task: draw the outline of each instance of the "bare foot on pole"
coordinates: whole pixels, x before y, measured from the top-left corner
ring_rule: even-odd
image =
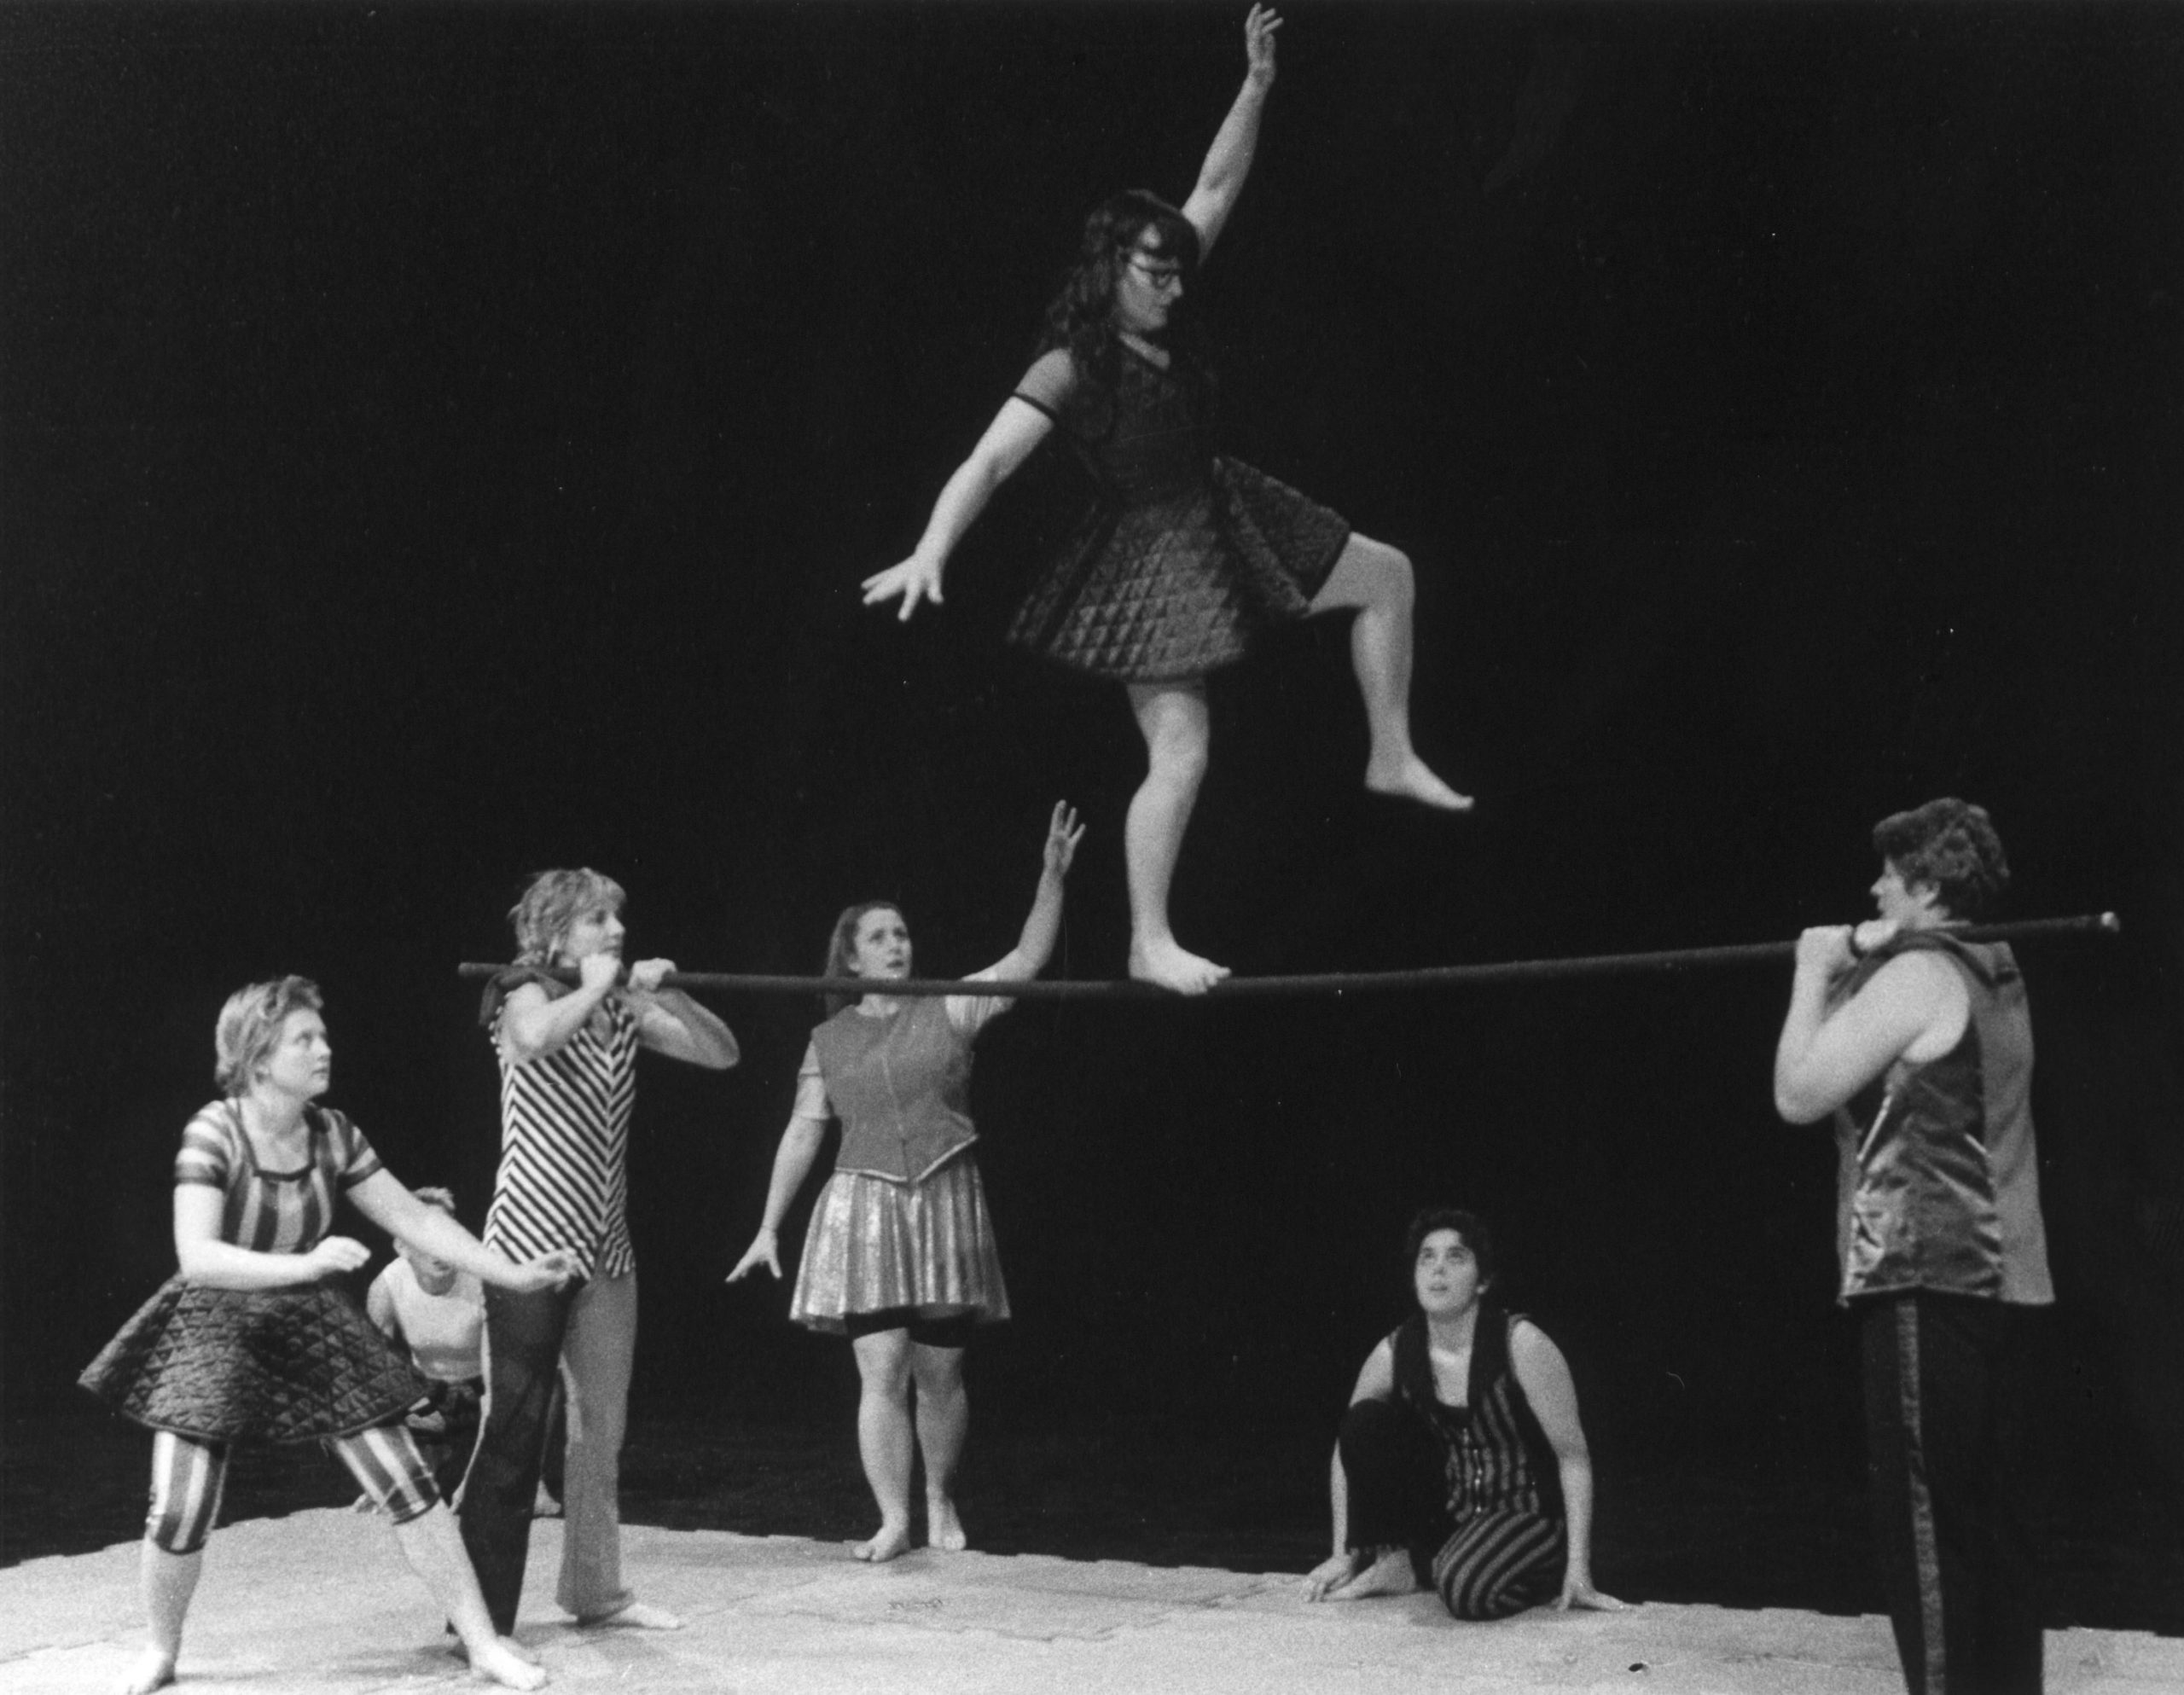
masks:
[[[174,1680],[176,1658],[173,1654],[156,1646],[148,1646],[142,1651],[119,1687],[120,1695],[147,1695]]]
[[[851,1552],[857,1559],[874,1564],[886,1563],[908,1552],[911,1545],[908,1528],[883,1525],[880,1531],[868,1540],[852,1544]]]
[[[1406,1594],[1417,1592],[1420,1588],[1408,1550],[1401,1547],[1385,1550],[1369,1565],[1346,1582],[1328,1588],[1325,1598],[1333,1600],[1356,1600],[1377,1596]]]
[[[936,1550],[947,1553],[961,1553],[967,1547],[967,1539],[952,1499],[927,1497],[928,1546]]]
[[[1230,974],[1229,970],[1186,950],[1170,938],[1155,943],[1134,939],[1130,951],[1129,974],[1131,978],[1186,996],[1201,995]]]
[[[526,1691],[535,1690],[545,1686],[549,1680],[545,1669],[518,1650],[508,1638],[496,1638],[468,1651],[473,1680],[489,1681],[507,1688]]]
[[[1397,760],[1369,764],[1366,777],[1366,788],[1375,793],[1414,800],[1433,809],[1453,812],[1467,812],[1474,807],[1474,798],[1453,790],[1414,753]]]

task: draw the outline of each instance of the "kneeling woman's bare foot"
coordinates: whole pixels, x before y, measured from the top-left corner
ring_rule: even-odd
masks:
[[[495,1638],[491,1641],[467,1650],[473,1678],[514,1689],[527,1691],[543,1687],[549,1680],[544,1669],[508,1638]]]
[[[1413,800],[1438,810],[1456,812],[1470,811],[1475,804],[1472,798],[1453,790],[1414,753],[1400,758],[1368,763],[1365,787],[1373,792]]]
[[[1184,995],[1199,995],[1230,975],[1229,970],[1184,949],[1171,939],[1151,943],[1133,939],[1129,955],[1129,975],[1133,978]]]
[[[884,1525],[872,1538],[851,1545],[855,1559],[869,1563],[879,1564],[892,1560],[908,1552],[911,1545],[908,1527]]]
[[[173,1681],[175,1674],[175,1655],[156,1646],[147,1646],[132,1666],[128,1675],[119,1686],[121,1695],[146,1695]]]
[[[612,1628],[660,1630],[679,1630],[684,1627],[682,1619],[667,1611],[641,1601],[632,1600],[624,1606],[607,1613],[578,1617],[578,1627],[587,1628]]]
[[[949,1553],[963,1552],[967,1547],[967,1539],[952,1500],[927,1496],[928,1546],[935,1550]]]
[[[1328,1589],[1325,1599],[1335,1600],[1356,1600],[1376,1596],[1405,1594],[1417,1592],[1420,1588],[1409,1550],[1398,1547],[1383,1551],[1370,1564],[1343,1583]]]

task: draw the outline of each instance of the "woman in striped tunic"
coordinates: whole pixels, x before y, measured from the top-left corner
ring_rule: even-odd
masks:
[[[490,1291],[487,1297],[488,1390],[484,1428],[462,1495],[462,1530],[492,1619],[503,1632],[513,1629],[523,1590],[529,1536],[558,1379],[566,1385],[565,1524],[556,1602],[582,1625],[677,1629],[677,1616],[636,1599],[622,1577],[619,1518],[619,1468],[636,1331],[637,1278],[626,1212],[626,1159],[639,1048],[717,1071],[736,1064],[739,1047],[724,1023],[682,993],[659,986],[673,961],[645,959],[623,971],[623,890],[611,879],[582,868],[538,874],[510,914],[519,962],[489,985],[481,1014],[500,1060],[502,1151],[485,1240],[514,1257],[560,1250],[576,1259],[580,1281],[572,1288],[526,1294]],[[572,988],[555,969],[577,972]]]
[[[1408,1234],[1414,1289],[1420,1310],[1377,1345],[1362,1367],[1330,1467],[1334,1553],[1304,1579],[1307,1600],[1354,1599],[1433,1588],[1455,1618],[1497,1619],[1551,1599],[1556,1606],[1619,1610],[1623,1604],[1594,1588],[1589,1569],[1593,1476],[1568,1365],[1536,1325],[1487,1299],[1495,1279],[1491,1234],[1469,1212],[1438,1208],[1420,1213]]]
[[[908,997],[885,994],[884,983],[911,975],[912,951],[907,923],[892,902],[851,906],[837,920],[829,943],[826,975],[872,979],[880,986],[857,999],[828,997],[833,1017],[816,1030],[801,1070],[794,1109],[776,1154],[760,1230],[727,1280],[733,1284],[762,1265],[780,1278],[778,1228],[811,1169],[833,1117],[844,1126],[836,1165],[812,1216],[790,1315],[808,1328],[851,1338],[860,1375],[859,1451],[882,1521],[877,1532],[852,1548],[858,1559],[883,1563],[909,1550],[914,1447],[925,1459],[928,1546],[953,1553],[967,1546],[951,1489],[968,1425],[962,1355],[974,1326],[1007,1320],[1009,1306],[973,1146],[977,1133],[966,1111],[973,1042],[985,1023],[1013,1003],[1006,997]],[[1052,954],[1063,912],[1066,878],[1083,828],[1066,803],[1053,811],[1037,891],[1014,949],[976,978],[1004,982],[1036,978]]]
[[[216,1029],[217,1073],[225,1097],[201,1110],[187,1127],[175,1168],[174,1234],[180,1269],[84,1373],[83,1385],[154,1433],[152,1497],[141,1569],[151,1640],[122,1687],[135,1695],[170,1682],[234,1441],[322,1441],[392,1519],[402,1550],[454,1626],[476,1672],[513,1688],[537,1688],[546,1675],[526,1652],[494,1630],[454,1524],[401,1418],[425,1387],[405,1356],[384,1339],[337,1280],[365,1263],[369,1251],[353,1239],[328,1234],[339,1195],[404,1243],[505,1290],[552,1289],[572,1273],[566,1256],[547,1254],[520,1266],[484,1247],[450,1216],[421,1201],[386,1170],[362,1133],[340,1113],[312,1104],[330,1085],[330,1051],[316,985],[293,976],[246,988],[228,999]]]

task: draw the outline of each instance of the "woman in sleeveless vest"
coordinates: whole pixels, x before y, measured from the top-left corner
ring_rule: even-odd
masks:
[[[537,1688],[546,1675],[526,1651],[495,1630],[456,1528],[403,1419],[427,1386],[404,1355],[380,1335],[338,1280],[367,1263],[363,1245],[328,1232],[340,1197],[404,1245],[502,1289],[543,1290],[560,1286],[573,1272],[565,1256],[547,1253],[519,1264],[484,1246],[450,1216],[421,1200],[383,1167],[364,1135],[342,1113],[315,1104],[329,1086],[331,1053],[316,985],[293,976],[246,987],[228,999],[216,1028],[217,1077],[225,1094],[190,1121],[176,1161],[173,1225],[179,1270],[82,1373],[83,1386],[154,1434],[152,1498],[141,1563],[150,1641],[121,1687],[138,1695],[171,1681],[235,1442],[322,1442],[393,1521],[398,1544],[460,1638],[475,1673],[511,1687]]]
[[[1594,1587],[1590,1569],[1593,1474],[1569,1370],[1561,1353],[1536,1326],[1492,1299],[1496,1265],[1490,1232],[1470,1212],[1439,1208],[1413,1220],[1407,1243],[1418,1312],[1378,1344],[1363,1364],[1330,1466],[1333,1553],[1304,1580],[1306,1599],[1349,1599],[1432,1588],[1455,1618],[1497,1619],[1539,1604],[1619,1611],[1623,1604]]]
[[[891,996],[879,987],[854,1001],[830,999],[831,1018],[816,1030],[800,1073],[795,1106],[775,1158],[760,1230],[726,1280],[735,1283],[761,1265],[780,1278],[778,1228],[814,1164],[831,1118],[843,1126],[836,1166],[812,1215],[790,1315],[809,1328],[851,1338],[862,1382],[858,1422],[860,1455],[882,1520],[874,1535],[853,1547],[857,1559],[886,1562],[909,1548],[913,1448],[924,1458],[929,1546],[950,1552],[967,1546],[951,1489],[968,1424],[962,1353],[974,1326],[1007,1320],[1009,1305],[973,1147],[977,1134],[967,1112],[973,1042],[985,1023],[1014,1003],[1005,997]],[[1037,977],[1052,955],[1062,914],[1066,876],[1083,830],[1072,809],[1058,804],[1049,822],[1037,893],[1014,949],[975,978],[1006,982]],[[849,908],[834,925],[825,973],[885,981],[912,975],[910,934],[898,907],[878,901]]]
[[[1042,571],[1017,612],[1010,640],[1061,664],[1123,683],[1147,750],[1148,770],[1129,809],[1124,838],[1131,910],[1130,975],[1182,993],[1202,993],[1228,972],[1178,944],[1169,923],[1169,887],[1209,757],[1207,676],[1242,659],[1255,636],[1273,624],[1340,608],[1356,610],[1351,654],[1371,733],[1367,787],[1453,811],[1471,807],[1414,752],[1409,724],[1414,589],[1411,561],[1396,549],[1356,534],[1339,515],[1248,466],[1214,453],[1213,381],[1172,327],[1196,270],[1214,247],[1247,178],[1275,65],[1276,14],[1254,5],[1246,22],[1248,73],[1182,209],[1137,190],[1105,201],[1086,222],[1077,265],[1051,305],[1042,353],[942,493],[912,557],[864,581],[866,605],[897,599],[904,619],[924,601],[939,604],[945,563],[994,492],[1060,425],[1089,473],[1097,496],[1083,522]]]

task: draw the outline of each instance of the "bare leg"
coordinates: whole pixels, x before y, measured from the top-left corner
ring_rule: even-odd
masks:
[[[1196,680],[1175,683],[1127,685],[1130,704],[1147,749],[1148,771],[1127,809],[1125,851],[1132,922],[1129,975],[1183,994],[1200,994],[1228,974],[1228,970],[1182,949],[1173,937],[1168,914],[1169,893],[1180,848],[1206,767],[1210,739],[1210,722],[1204,683]]]
[[[510,1640],[497,1634],[453,1518],[444,1506],[435,1505],[428,1512],[395,1527],[396,1535],[408,1562],[431,1592],[459,1636],[474,1675],[512,1689],[530,1690],[543,1686],[548,1680],[543,1669]]]
[[[1368,723],[1371,744],[1365,785],[1374,792],[1407,798],[1443,810],[1468,810],[1474,803],[1447,785],[1420,759],[1410,741],[1409,708],[1413,649],[1414,573],[1408,556],[1385,544],[1353,534],[1310,608],[1314,613],[1344,607],[1358,608],[1351,635],[1352,660]]]
[[[1405,1594],[1418,1592],[1420,1588],[1408,1549],[1398,1547],[1381,1550],[1372,1562],[1350,1578],[1328,1588],[1325,1598],[1334,1600],[1360,1599],[1381,1595]]]
[[[910,1366],[917,1396],[915,1432],[924,1462],[929,1547],[944,1552],[961,1552],[967,1545],[953,1496],[953,1483],[968,1430],[967,1395],[962,1375],[963,1350],[912,1344]]]
[[[852,1344],[861,1377],[858,1431],[862,1461],[881,1517],[880,1526],[872,1537],[852,1546],[856,1558],[874,1563],[887,1562],[908,1550],[910,1545],[909,1488],[913,1463],[913,1429],[909,1402],[911,1349],[906,1329],[895,1329],[856,1337]]]
[[[148,1537],[142,1545],[141,1583],[148,1622],[148,1645],[120,1686],[123,1695],[147,1695],[172,1680],[184,1622],[201,1572],[203,1552],[177,1555],[163,1550]]]

